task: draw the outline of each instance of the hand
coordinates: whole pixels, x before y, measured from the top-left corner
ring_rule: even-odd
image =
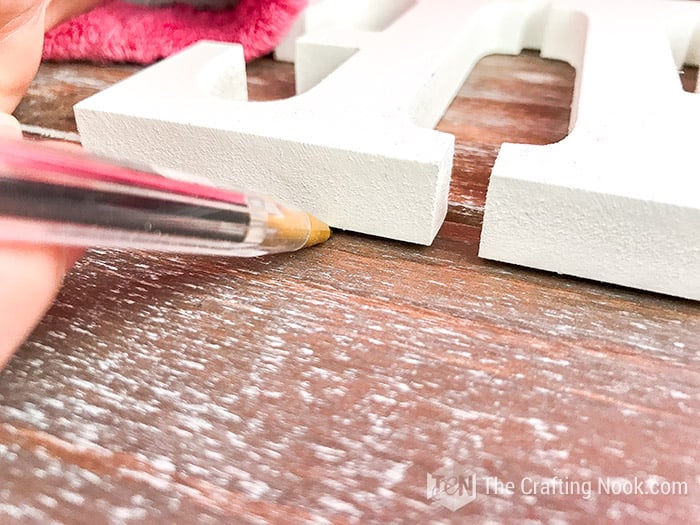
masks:
[[[43,316],[55,297],[66,273],[80,256],[83,249],[13,243],[0,243],[0,369],[6,362]],[[0,136],[21,137],[20,126],[10,114],[16,107],[35,75],[40,62],[44,32],[58,23],[97,4],[101,0],[0,0]]]

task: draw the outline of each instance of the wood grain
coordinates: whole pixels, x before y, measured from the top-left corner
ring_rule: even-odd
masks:
[[[697,461],[700,406],[700,310],[696,303],[485,261],[476,256],[489,172],[502,141],[549,143],[566,136],[574,73],[569,66],[526,53],[519,57],[487,56],[474,71],[438,127],[458,136],[448,218],[433,246],[423,247],[339,232],[327,244],[292,255],[249,260],[184,257],[91,250],[70,275],[57,303],[0,377],[0,522],[313,523],[512,523],[692,523],[700,520],[700,468]],[[687,483],[688,495],[636,495],[484,495],[454,513],[425,500],[426,475],[453,459],[484,479],[493,475],[504,481],[537,480],[660,479]],[[132,72],[133,68],[46,64],[17,114],[24,123],[67,131],[74,130],[69,104]],[[259,101],[292,96],[292,68],[264,59],[250,65],[249,91]]]

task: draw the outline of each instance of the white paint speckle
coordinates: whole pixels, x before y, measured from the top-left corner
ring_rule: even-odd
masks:
[[[319,503],[331,511],[339,513],[345,513],[358,518],[362,517],[362,512],[350,503],[329,495],[324,495],[319,498]]]
[[[260,480],[255,480],[249,479],[239,481],[239,484],[244,492],[249,495],[255,499],[261,499],[271,490],[269,486],[264,482]]]
[[[36,496],[36,500],[41,504],[47,507],[51,508],[55,508],[58,504],[57,500],[45,494],[39,494]]]
[[[525,420],[529,424],[534,428],[535,432],[537,438],[547,441],[551,441],[556,439],[555,435],[549,432],[549,427],[547,423],[540,419],[536,418],[529,418]]]
[[[409,463],[396,463],[382,474],[381,479],[385,480],[385,483],[390,486],[393,486],[401,482],[404,478],[407,470],[409,466]]]
[[[59,488],[57,492],[60,497],[65,501],[71,504],[80,506],[84,503],[85,499],[82,495],[75,492],[73,492],[60,488]]]

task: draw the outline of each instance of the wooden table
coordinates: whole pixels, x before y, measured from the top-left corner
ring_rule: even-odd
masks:
[[[0,377],[0,522],[87,523],[484,523],[489,517],[493,523],[698,523],[700,519],[700,309],[697,303],[481,260],[477,252],[488,174],[503,140],[545,144],[566,135],[574,72],[569,66],[526,53],[518,57],[489,56],[479,64],[438,127],[458,136],[448,219],[431,248],[340,232],[324,245],[292,255],[250,260],[185,257],[93,250],[75,267],[54,307]],[[32,130],[69,139],[75,131],[70,105],[136,70],[133,66],[100,67],[46,64],[16,115]],[[467,480],[476,475],[477,499],[454,512],[426,499],[426,475],[455,462]],[[292,67],[264,59],[251,64],[249,88],[253,99],[271,99],[293,95]],[[604,494],[604,490],[640,489],[634,480],[681,493],[668,495]],[[498,493],[485,489],[488,476],[503,482]]]

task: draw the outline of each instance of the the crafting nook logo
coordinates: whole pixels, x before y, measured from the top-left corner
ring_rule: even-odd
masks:
[[[453,512],[472,502],[476,499],[476,475],[467,469],[457,464],[442,467],[442,468],[432,473],[427,473],[427,479],[426,498],[432,502],[436,502]]]

